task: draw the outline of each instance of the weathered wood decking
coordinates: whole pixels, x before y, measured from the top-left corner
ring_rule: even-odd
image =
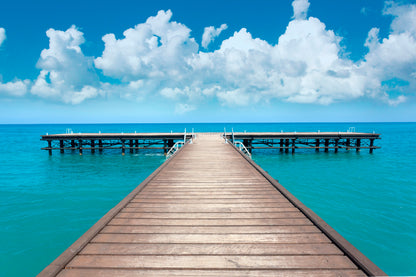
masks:
[[[251,276],[350,276],[385,275],[382,271],[282,187],[266,173],[218,135],[200,135],[193,143],[185,146],[107,214],[38,276]]]

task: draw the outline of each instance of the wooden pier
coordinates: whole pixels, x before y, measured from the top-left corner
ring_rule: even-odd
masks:
[[[103,150],[114,149],[120,149],[123,155],[127,149],[131,154],[133,151],[146,150],[162,150],[166,153],[173,147],[176,142],[181,141],[186,141],[192,138],[193,134],[184,132],[186,133],[76,133],[60,134],[42,135],[41,140],[47,141],[49,147],[42,148],[42,150],[47,150],[51,156],[53,150],[59,150],[61,154],[68,150],[73,151],[79,151],[80,155],[85,150],[90,150],[92,154],[96,151],[102,152]]]
[[[358,152],[362,149],[368,149],[371,154],[374,149],[378,149],[379,147],[374,145],[374,141],[380,138],[380,134],[374,133],[344,132],[292,132],[270,133],[229,133],[224,135],[233,142],[237,141],[241,141],[251,154],[253,149],[279,149],[280,152],[290,153],[295,153],[296,149],[303,150],[311,149],[317,152],[321,150],[328,153],[331,149],[336,153],[340,150],[355,150]]]
[[[317,153],[321,150],[325,152],[332,150],[336,153],[340,150],[354,150],[369,149],[370,153],[381,147],[374,145],[374,141],[380,138],[380,134],[372,133],[340,132],[295,132],[275,133],[224,133],[223,137],[234,143],[238,141],[244,144],[245,147],[251,154],[253,149],[277,149],[281,152],[294,154],[296,149],[301,150],[314,149]],[[166,155],[176,142],[185,142],[193,138],[195,134],[185,133],[77,133],[45,135],[41,136],[41,140],[47,141],[48,146],[41,149],[48,151],[51,156],[53,150],[59,150],[61,154],[67,151],[78,151],[81,155],[85,149],[94,153],[97,151],[101,152],[107,149],[120,149],[123,155],[127,150],[131,153],[141,150],[163,150]]]
[[[197,138],[180,149],[107,214],[39,274],[39,276],[267,276],[379,276],[386,274],[321,219],[292,195],[275,180],[233,145],[224,141],[220,134],[212,135],[198,134]]]

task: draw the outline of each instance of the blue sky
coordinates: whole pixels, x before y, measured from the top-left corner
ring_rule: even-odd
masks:
[[[117,1],[18,1],[3,2],[0,11],[0,123],[20,123],[171,122],[317,122],[350,121],[416,121],[416,1],[343,0],[337,1],[311,0],[279,1],[264,0],[252,1]]]

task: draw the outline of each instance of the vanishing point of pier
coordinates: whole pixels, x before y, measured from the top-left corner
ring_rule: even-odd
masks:
[[[104,216],[55,260],[38,275],[41,276],[269,276],[363,276],[386,275],[379,268],[263,170],[233,144],[225,142],[220,134],[199,134],[192,142],[184,145],[124,199]]]

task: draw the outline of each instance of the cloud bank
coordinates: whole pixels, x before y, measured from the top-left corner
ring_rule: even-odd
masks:
[[[371,29],[364,44],[368,51],[360,61],[354,62],[346,56],[340,44],[343,38],[337,35],[316,17],[307,16],[310,4],[308,0],[294,0],[292,4],[294,15],[275,45],[254,36],[244,27],[221,42],[219,48],[212,51],[202,51],[187,26],[172,20],[172,11],[159,11],[156,16],[149,17],[146,21],[124,31],[122,37],[118,38],[113,34],[103,35],[104,49],[100,57],[86,57],[80,49],[85,40],[83,34],[74,26],[65,31],[48,29],[49,48],[42,51],[37,66],[40,70],[39,77],[31,84],[30,92],[40,97],[56,99],[68,103],[77,104],[87,99],[103,95],[118,94],[127,99],[142,100],[149,95],[159,95],[176,104],[176,113],[183,113],[195,110],[201,103],[212,101],[229,106],[241,106],[274,100],[286,102],[328,104],[360,98],[368,98],[394,105],[406,101],[409,96],[413,96],[416,88],[416,5],[400,5],[387,1],[383,13],[394,17],[388,37],[380,39],[378,28]],[[204,29],[201,45],[204,49],[227,28],[226,23],[217,28],[211,26]],[[103,76],[117,80],[112,83],[100,81]]]

